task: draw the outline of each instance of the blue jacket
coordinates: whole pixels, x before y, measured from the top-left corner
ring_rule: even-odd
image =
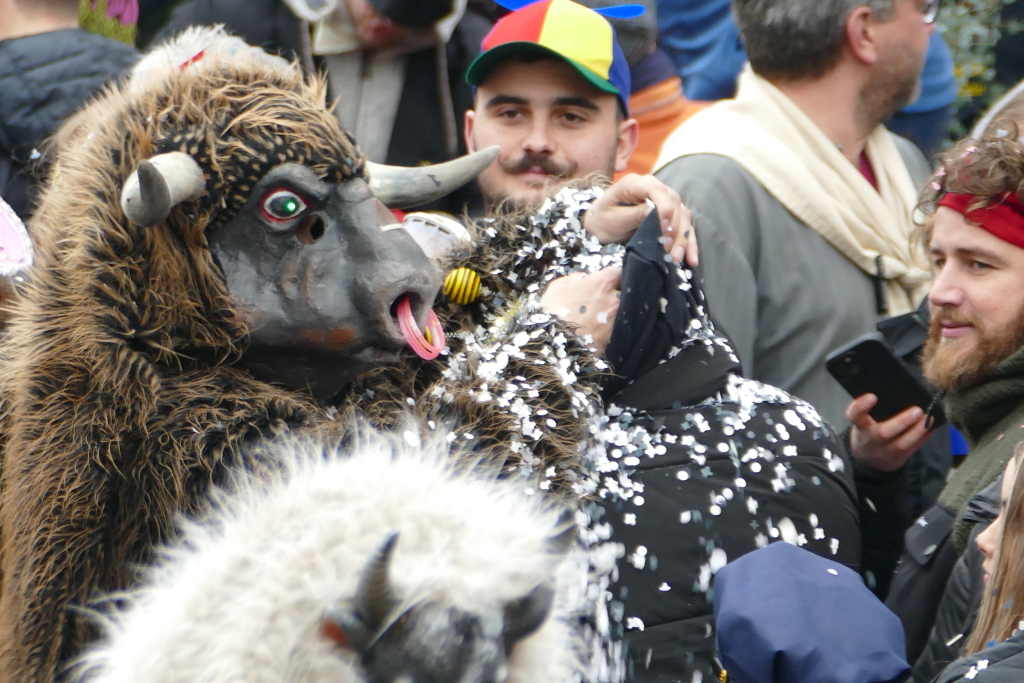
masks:
[[[954,65],[951,53],[940,33],[937,31],[932,35],[921,79],[922,88],[920,97],[916,101],[904,108],[902,112],[910,114],[929,112],[944,108],[952,104],[957,99],[958,87],[954,73]]]
[[[736,79],[746,59],[738,30],[732,18],[730,0],[658,0],[658,18],[659,42],[679,69],[686,97],[692,100],[716,100],[732,97],[735,91]]]

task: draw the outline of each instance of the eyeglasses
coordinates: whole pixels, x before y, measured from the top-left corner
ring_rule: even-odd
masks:
[[[924,24],[933,24],[937,19],[941,5],[942,0],[925,0],[921,8]]]

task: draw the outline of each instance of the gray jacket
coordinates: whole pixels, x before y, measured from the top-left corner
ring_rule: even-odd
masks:
[[[722,156],[703,154],[677,159],[657,173],[658,178],[679,192],[686,206],[692,211],[700,249],[701,274],[712,317],[734,342],[747,377],[782,388],[814,405],[839,431],[846,427],[844,411],[851,398],[823,367],[826,354],[859,336],[875,331],[878,318],[874,281],[769,194],[755,178],[734,161]],[[922,187],[931,173],[926,160],[913,144],[897,136],[896,143],[915,183]]]

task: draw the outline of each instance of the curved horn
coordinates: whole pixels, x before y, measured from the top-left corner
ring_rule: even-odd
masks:
[[[397,604],[388,576],[388,570],[393,550],[398,538],[398,531],[388,536],[366,566],[359,580],[354,602],[356,607],[366,619],[366,625],[370,633],[376,632]]]
[[[497,158],[500,148],[493,146],[444,163],[421,167],[398,167],[366,162],[366,168],[370,187],[376,197],[388,208],[401,209],[418,206],[442,197],[471,181]]]
[[[153,225],[166,219],[173,207],[184,201],[197,199],[206,188],[202,169],[192,157],[182,152],[171,152],[158,155],[139,163],[137,170],[126,181],[121,197],[121,207],[126,216],[135,224],[144,227]]]

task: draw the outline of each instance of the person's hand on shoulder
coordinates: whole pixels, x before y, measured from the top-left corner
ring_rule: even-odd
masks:
[[[652,175],[629,174],[607,188],[601,198],[596,201],[584,215],[583,222],[584,229],[604,244],[627,242],[651,210],[650,203],[658,213],[667,251],[675,263],[682,263],[684,256],[689,267],[697,267],[698,253],[696,235],[691,222],[691,213],[682,202],[679,194]]]
[[[920,407],[914,406],[883,422],[877,422],[868,413],[878,403],[875,394],[865,394],[852,401],[847,407],[845,415],[851,424],[850,435],[850,455],[859,462],[881,472],[893,472],[903,467],[912,454],[926,442],[933,432],[929,425],[929,419]]]
[[[576,326],[579,335],[590,335],[593,340],[593,348],[602,355],[610,340],[619,303],[619,293],[622,271],[621,267],[610,267],[589,275],[580,273],[564,276],[551,281],[540,300],[543,309]]]

